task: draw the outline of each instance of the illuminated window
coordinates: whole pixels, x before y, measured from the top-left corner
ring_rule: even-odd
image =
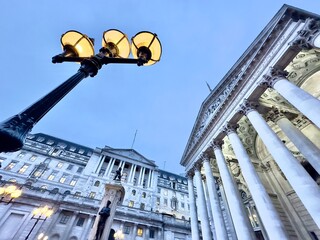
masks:
[[[25,152],[22,152],[18,154],[17,158],[23,158],[25,156]]]
[[[134,207],[134,201],[130,201],[128,206],[130,207]]]
[[[42,175],[42,171],[40,170],[36,170],[33,174],[34,177],[40,177]]]
[[[58,168],[62,168],[63,164],[62,162],[59,162],[56,167]]]
[[[68,176],[64,174],[60,179],[59,181],[60,183],[64,183],[67,177]]]
[[[144,191],[142,194],[142,198],[146,198],[146,193]]]
[[[15,166],[17,162],[12,161],[12,162],[7,165],[4,169],[5,170],[9,171]]]
[[[40,188],[41,193],[42,192],[45,192],[47,190],[47,186],[46,185],[42,185]]]
[[[50,181],[54,180],[54,179],[56,176],[57,172],[55,171],[54,171],[48,176],[48,180],[52,180]]]
[[[95,192],[91,192],[89,195],[89,198],[94,199],[96,195],[96,193]]]
[[[37,158],[37,156],[36,155],[32,155],[29,160],[31,161],[35,161]]]
[[[137,230],[137,236],[138,236],[142,237],[143,235],[143,229],[139,227]]]
[[[28,164],[24,164],[19,170],[18,172],[19,174],[23,174],[27,169],[29,166]]]
[[[75,198],[79,198],[81,196],[81,192],[76,192],[74,195]]]
[[[70,184],[71,186],[75,186],[76,182],[77,183],[78,180],[79,179],[74,177],[71,181]]]

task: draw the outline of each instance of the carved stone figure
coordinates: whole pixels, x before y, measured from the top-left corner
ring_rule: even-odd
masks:
[[[116,171],[116,175],[115,175],[113,180],[117,180],[117,177],[120,182],[122,176],[121,173],[122,168],[121,167]]]
[[[110,215],[110,211],[111,211],[110,207],[111,201],[108,200],[106,207],[103,207],[100,211],[99,213],[100,217],[98,224],[95,240],[100,240],[105,226],[105,224],[107,220]]]

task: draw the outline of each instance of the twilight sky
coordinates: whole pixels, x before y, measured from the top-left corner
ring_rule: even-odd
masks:
[[[200,107],[209,92],[206,82],[213,88],[217,84],[283,5],[287,4],[320,14],[320,0],[263,0],[223,1],[160,0],[146,1],[118,0],[114,1],[102,0],[89,1],[85,0],[48,1],[38,0],[12,0],[0,2],[0,28],[1,32],[0,45],[1,92],[0,97],[0,121],[20,112],[74,74],[80,66],[74,63],[52,64],[51,57],[61,52],[60,41],[61,34],[69,30],[77,30],[95,39],[95,47],[96,53],[101,46],[102,33],[106,30],[116,28],[127,34],[129,39],[139,31],[145,30],[157,33],[163,48],[162,60],[154,66],[139,67],[132,65],[105,65],[95,77],[85,79],[47,114],[33,129],[32,133],[44,133],[92,148],[108,146],[115,148],[131,148],[136,130],[137,133],[133,148],[149,159],[154,160],[160,168],[177,173],[183,173],[183,168],[179,163]]]

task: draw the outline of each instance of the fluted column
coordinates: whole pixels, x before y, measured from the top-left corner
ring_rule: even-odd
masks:
[[[199,164],[198,163],[194,170],[197,193],[198,199],[198,212],[200,217],[201,225],[202,236],[203,240],[211,240],[212,238],[209,221],[206,203],[203,186],[202,183],[202,179],[200,171],[201,165]]]
[[[241,199],[240,194],[232,176],[227,166],[221,149],[222,141],[212,141],[212,147],[214,151],[221,178],[223,184],[223,188],[226,196],[232,219],[237,236],[239,240],[252,240],[256,239],[251,225],[248,218],[247,213],[246,213]]]
[[[224,129],[227,134],[238,161],[244,178],[250,191],[252,197],[268,235],[270,239],[288,239],[286,232],[279,216],[274,206],[253,165],[239,137],[236,132],[236,125],[227,124]],[[269,220],[272,219],[272,221]]]
[[[199,232],[198,223],[197,210],[196,206],[194,190],[193,179],[193,175],[194,174],[190,173],[188,175],[188,193],[190,208],[191,227],[192,240],[199,240]]]
[[[287,100],[302,113],[308,118],[316,125],[320,128],[320,100],[314,97],[285,78],[289,72],[279,70],[275,68],[271,68],[269,74],[265,75],[263,80],[261,81],[261,85],[266,85],[273,88]]]
[[[259,113],[254,109],[255,105],[251,102],[245,101],[241,106],[241,112],[247,115],[248,118],[267,148],[293,188],[317,225],[320,227],[320,206],[319,202],[320,196],[320,191],[319,187],[316,183],[306,171],[299,162],[284,145],[277,135],[273,131]]]
[[[316,146],[298,129],[287,119],[285,115],[280,112],[276,109],[273,109],[273,111],[270,111],[267,117],[267,119],[269,119],[276,123],[286,135],[294,144],[297,148],[312,166],[320,175],[320,162],[319,158],[320,154],[320,149]]]
[[[205,173],[206,178],[207,180],[208,192],[211,208],[214,221],[215,230],[217,239],[221,240],[225,239],[229,239],[228,238],[223,218],[222,212],[220,207],[219,198],[217,193],[217,189],[215,183],[209,160],[209,158],[207,155],[203,155],[203,162]]]

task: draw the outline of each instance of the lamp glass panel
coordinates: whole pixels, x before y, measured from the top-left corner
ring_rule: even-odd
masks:
[[[10,186],[8,186],[5,191],[5,192],[9,194],[13,193],[16,189],[16,186],[12,185]]]
[[[17,198],[21,196],[22,192],[22,190],[18,189],[16,190],[12,193],[11,194],[12,199],[13,198]]]
[[[94,55],[94,49],[92,41],[85,35],[80,33],[81,32],[73,31],[67,31],[61,38],[61,43],[63,47],[68,46],[68,45],[72,47],[77,51],[78,57],[89,57],[93,55]]]
[[[151,65],[159,61],[161,56],[162,51],[161,44],[159,40],[156,35],[150,32],[145,31],[139,33],[135,36],[132,39],[132,44],[131,49],[132,47],[132,53],[134,57],[134,58],[138,58],[137,53],[139,48],[142,47],[148,47],[151,52],[151,59],[145,64],[143,65]]]
[[[128,39],[126,35],[120,31],[115,29],[110,29],[112,30],[105,31],[103,37],[102,41],[102,45],[104,48],[108,48],[107,43],[113,43],[117,48],[117,52],[118,50],[117,56],[113,56],[116,57],[125,58],[129,58],[128,57],[130,53],[130,44]]]

